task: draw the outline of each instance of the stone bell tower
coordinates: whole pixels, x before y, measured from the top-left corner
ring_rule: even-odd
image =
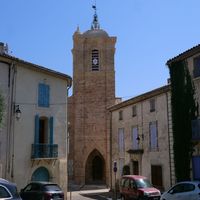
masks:
[[[91,29],[81,34],[78,27],[77,31],[73,34],[73,47],[72,51],[73,57],[73,93],[69,100],[69,157],[68,161],[69,167],[69,178],[79,185],[88,184],[105,184],[109,185],[110,179],[110,117],[107,108],[115,103],[115,78],[114,61],[116,37],[110,37],[107,32],[101,29],[98,21],[98,17],[96,11],[96,6],[93,6],[95,12],[94,13]]]

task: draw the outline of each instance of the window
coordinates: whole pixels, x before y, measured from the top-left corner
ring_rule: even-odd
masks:
[[[194,78],[199,77],[200,75],[200,56],[196,57],[193,59],[193,74]]]
[[[119,120],[123,120],[123,111],[119,111]]]
[[[139,148],[139,144],[138,140],[139,138],[138,131],[138,127],[133,127],[132,130],[132,148],[134,149],[138,149]]]
[[[149,101],[150,105],[150,112],[154,112],[155,110],[155,99],[152,99]]]
[[[36,115],[35,118],[35,132],[34,143],[32,146],[32,157],[35,158],[42,158],[57,157],[58,153],[57,146],[58,145],[54,144],[54,132],[53,117],[46,118],[48,117]]]
[[[132,117],[135,117],[137,114],[137,108],[135,104],[132,108]]]
[[[172,188],[169,192],[171,194],[177,193],[188,192],[195,190],[195,186],[191,183],[182,183],[178,184]]]
[[[99,51],[97,50],[92,50],[92,71],[99,71]]]
[[[124,158],[120,158],[119,161],[119,174],[122,175],[123,173],[123,169],[125,161],[125,159]]]
[[[149,127],[150,131],[149,129],[150,133],[149,133],[150,135],[150,149],[153,150],[157,150],[158,148],[158,134],[157,127],[157,123],[155,120],[154,122],[150,122]]]
[[[5,187],[1,186],[0,187],[0,199],[3,198],[1,199],[7,198],[11,198],[11,196]]]
[[[49,107],[49,95],[50,89],[49,85],[41,83],[38,85],[38,106],[41,107]]]
[[[123,128],[119,128],[118,131],[118,139],[119,151],[120,153],[124,153],[125,149],[124,140],[124,129]]]
[[[53,117],[48,118],[43,116],[36,115],[35,118],[35,144],[53,144]]]

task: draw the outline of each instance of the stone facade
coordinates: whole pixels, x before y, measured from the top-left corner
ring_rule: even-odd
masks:
[[[67,187],[67,128],[66,124],[67,120],[67,91],[71,84],[71,77],[61,73],[30,63],[24,61],[9,55],[2,53],[0,56],[0,89],[3,94],[5,101],[5,112],[3,124],[0,131],[0,151],[1,177],[7,179],[16,183],[19,189],[23,188],[30,180],[44,180],[58,183],[66,193]],[[16,109],[20,108],[21,114],[20,120],[16,118]],[[41,97],[43,101],[46,95],[48,96],[48,102],[42,102],[44,105],[41,104],[40,99]],[[40,85],[48,89],[48,93],[43,90],[40,90]]]
[[[78,30],[73,34],[73,43],[74,45],[72,50],[73,58],[73,94],[69,99],[69,139],[70,143],[69,154],[69,169],[70,179],[75,181],[75,183],[80,185],[89,184],[109,184],[110,176],[109,178],[110,166],[110,120],[107,108],[115,103],[115,81],[114,60],[116,37],[111,37],[103,30],[97,27],[93,27],[92,29],[82,33]]]
[[[109,109],[112,114],[112,126],[111,131],[112,142],[111,146],[112,150],[111,154],[112,162],[116,161],[118,170],[116,174],[117,181],[124,172],[122,171],[128,168],[129,174],[138,174],[146,176],[150,179],[152,183],[162,189],[170,187],[171,181],[171,167],[169,162],[170,158],[169,151],[169,113],[168,102],[170,98],[170,90],[168,85],[125,101],[114,106]],[[114,171],[112,174],[112,185],[114,185],[115,177]]]

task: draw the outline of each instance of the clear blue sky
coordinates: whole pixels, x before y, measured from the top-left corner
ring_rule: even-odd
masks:
[[[130,98],[151,90],[162,86],[166,84],[169,77],[169,72],[165,64],[167,60],[200,43],[200,18],[199,14],[200,4],[200,0],[96,0],[97,12],[101,28],[107,31],[109,35],[117,37],[115,61],[116,79],[116,96],[121,97],[125,99]],[[0,41],[8,44],[13,56],[72,76],[72,36],[79,24],[81,33],[90,28],[94,12],[92,8],[93,0],[0,0],[1,13],[0,32]]]

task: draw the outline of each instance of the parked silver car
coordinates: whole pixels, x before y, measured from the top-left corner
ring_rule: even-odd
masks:
[[[0,178],[0,199],[5,200],[23,200],[20,197],[19,192],[18,194],[17,188],[15,183],[12,183],[7,180]]]
[[[185,182],[180,182],[171,187],[168,191],[164,192],[161,196],[161,199],[159,200],[200,200],[200,181],[183,181]]]

